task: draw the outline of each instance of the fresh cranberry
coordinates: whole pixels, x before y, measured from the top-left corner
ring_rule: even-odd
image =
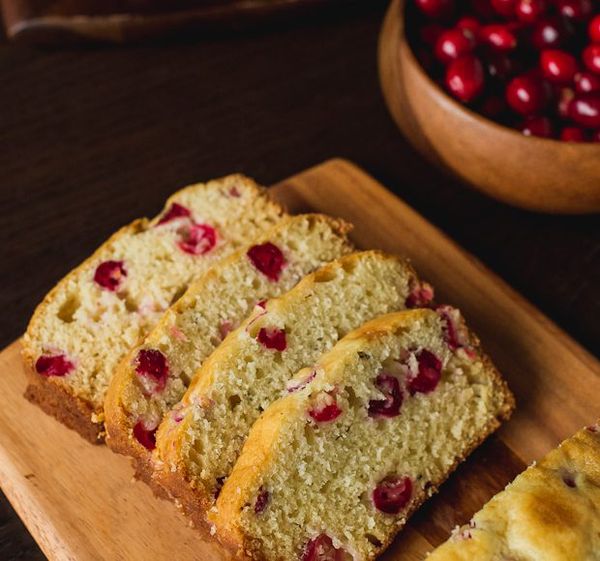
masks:
[[[423,348],[416,356],[418,364],[418,374],[412,378],[408,380],[408,388],[411,394],[420,393],[430,393],[436,388],[441,378],[441,373],[442,363],[433,353]]]
[[[545,77],[552,82],[562,84],[568,84],[572,82],[578,69],[578,63],[574,56],[564,51],[555,49],[553,50],[542,50],[540,57],[540,66]]]
[[[133,430],[133,434],[136,439],[143,446],[150,451],[154,450],[156,446],[156,434],[157,428],[150,429],[146,428],[146,427],[142,421],[140,421],[134,426]]]
[[[248,250],[247,254],[253,265],[269,279],[272,281],[278,281],[282,270],[286,263],[285,259],[282,252],[277,246],[270,242],[267,242],[262,244],[253,246]]]
[[[521,75],[511,80],[508,85],[506,91],[506,98],[510,107],[517,112],[523,115],[530,115],[538,113],[544,109],[548,101],[546,92],[542,81],[531,76],[527,75]]]
[[[596,74],[600,74],[600,44],[590,44],[583,50],[582,57],[584,63],[590,71]]]
[[[517,0],[515,11],[517,18],[524,23],[533,23],[538,20],[545,12],[547,8],[545,0]]]
[[[480,60],[471,54],[461,57],[451,62],[446,71],[445,82],[448,89],[456,98],[463,102],[467,103],[472,101],[482,93],[484,86],[484,69]]]
[[[479,22],[476,18],[469,16],[463,16],[457,21],[456,26],[459,29],[470,31],[474,37],[477,37],[481,26]]]
[[[378,483],[372,494],[373,503],[378,510],[387,514],[398,514],[406,507],[410,500],[412,495],[412,481],[409,477],[403,476],[388,476]]]
[[[564,17],[579,22],[584,21],[593,13],[593,7],[592,0],[558,0],[557,6],[560,14]]]
[[[441,34],[444,32],[444,28],[440,25],[436,23],[431,23],[423,26],[419,31],[421,42],[428,46],[433,47],[436,43]]]
[[[330,422],[336,419],[341,415],[342,411],[338,405],[335,396],[331,393],[322,391],[317,394],[313,401],[313,405],[308,412],[309,416],[315,421],[321,423]]]
[[[416,283],[407,297],[405,303],[406,308],[412,309],[415,308],[423,308],[431,306],[434,296],[434,291],[432,286],[425,282],[420,283]]]
[[[552,137],[553,133],[552,123],[548,117],[533,116],[527,118],[519,127],[520,131],[526,136],[535,136],[547,138]]]
[[[38,374],[48,377],[56,376],[61,377],[66,375],[72,371],[75,368],[73,363],[63,354],[56,355],[43,355],[38,358],[35,364],[35,369]]]
[[[259,514],[263,512],[266,508],[269,502],[270,498],[270,493],[262,487],[259,489],[259,493],[255,501],[254,510],[255,514]]]
[[[500,15],[506,18],[510,18],[513,17],[515,8],[515,0],[491,0],[491,4],[494,10]]]
[[[94,281],[101,287],[106,290],[113,292],[117,290],[127,274],[123,261],[114,261],[110,260],[102,263],[96,268],[94,276]]]
[[[169,208],[163,215],[159,221],[157,225],[158,226],[179,218],[192,216],[189,209],[177,203],[173,203]]]
[[[471,31],[462,29],[455,28],[443,32],[439,37],[436,43],[435,50],[436,56],[439,61],[445,64],[462,56],[472,51],[475,46],[475,38]]]
[[[600,94],[580,94],[575,96],[569,105],[569,115],[573,121],[582,126],[588,128],[596,128],[600,127]]]
[[[375,381],[375,385],[380,392],[384,395],[384,399],[373,400],[369,401],[368,413],[370,417],[384,417],[391,418],[399,415],[400,410],[403,400],[403,396],[400,387],[399,379],[392,375],[382,372],[377,377]]]
[[[205,224],[193,224],[182,226],[178,231],[180,238],[178,242],[178,247],[186,253],[193,255],[202,255],[207,253],[213,249],[216,244],[217,237],[217,233],[215,229],[209,225]]]
[[[454,7],[454,0],[416,0],[417,7],[427,16],[434,19],[438,19],[445,18],[452,14]]]
[[[558,95],[557,112],[559,116],[566,119],[569,118],[569,108],[571,101],[574,97],[575,93],[571,88],[560,88]]]
[[[271,328],[260,328],[257,339],[262,345],[268,349],[276,350],[281,352],[285,350],[287,346],[286,338],[286,334],[283,329]]]
[[[156,349],[141,349],[137,354],[134,364],[137,375],[145,381],[149,383],[150,387],[146,389],[151,393],[157,393],[162,391],[165,387],[169,373],[169,369],[165,355],[160,351]]]
[[[567,34],[564,26],[558,18],[554,17],[550,17],[537,22],[534,26],[531,33],[531,42],[536,49],[540,50],[559,47],[563,45],[567,39]]]
[[[325,534],[321,534],[308,542],[302,555],[301,561],[346,561],[348,556],[344,550],[340,548],[336,548],[333,544],[332,538]]]
[[[576,74],[574,78],[575,84],[575,90],[579,93],[595,93],[600,92],[600,77],[596,75],[589,72],[581,72]]]
[[[503,52],[511,51],[517,47],[517,38],[515,34],[508,26],[500,24],[491,24],[482,27],[479,34],[480,40],[494,49]]]
[[[560,134],[560,140],[567,142],[586,142],[586,135],[584,130],[580,128],[572,126],[568,126],[563,128]]]
[[[600,43],[600,13],[591,19],[588,25],[588,32],[590,39],[593,43]]]

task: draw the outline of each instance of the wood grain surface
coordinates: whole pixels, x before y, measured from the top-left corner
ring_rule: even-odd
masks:
[[[0,170],[0,257],[0,344],[4,347],[21,335],[34,308],[53,284],[94,250],[114,230],[138,216],[156,214],[169,193],[186,184],[240,170],[268,184],[336,155],[348,157],[362,166],[498,274],[590,350],[600,355],[600,232],[598,216],[576,217],[547,216],[516,210],[471,191],[424,160],[400,134],[386,110],[379,88],[376,59],[377,41],[387,0],[368,0],[360,12],[339,11],[336,15],[249,32],[107,49],[98,48],[41,50],[0,42]],[[41,561],[44,557],[0,494],[0,559],[8,561]]]
[[[514,418],[468,460],[441,491],[409,524],[384,556],[387,560],[404,561],[423,559],[426,552],[446,538],[454,526],[465,521],[530,461],[540,457],[582,425],[594,421],[600,412],[594,396],[600,394],[600,364],[521,297],[409,207],[360,170],[344,160],[333,160],[292,178],[275,187],[272,193],[293,212],[316,211],[337,215],[356,224],[353,239],[360,248],[377,248],[410,256],[420,274],[437,285],[439,300],[460,306],[514,390],[518,405]],[[224,561],[228,558],[217,545],[202,541],[170,504],[154,498],[144,484],[131,482],[131,470],[126,459],[109,451],[105,446],[92,446],[24,400],[25,377],[18,353],[20,344],[14,343],[0,354],[0,368],[5,384],[0,399],[0,484],[44,552],[52,561],[130,560],[147,558],[151,554],[153,561],[185,560]]]

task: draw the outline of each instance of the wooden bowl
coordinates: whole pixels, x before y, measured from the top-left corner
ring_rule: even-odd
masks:
[[[525,136],[518,132],[482,117],[455,101],[428,77],[414,56],[404,34],[404,0],[393,0],[386,15],[379,41],[379,75],[386,103],[395,121],[409,141],[427,158],[449,170],[470,185],[499,200],[527,209],[552,213],[591,213],[600,211],[600,144],[586,143],[578,144]]]

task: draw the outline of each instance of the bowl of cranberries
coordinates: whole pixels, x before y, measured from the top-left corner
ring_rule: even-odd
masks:
[[[379,39],[379,65],[382,88],[390,112],[405,135],[424,155],[454,173],[467,183],[502,201],[531,210],[559,213],[587,213],[600,211],[600,0],[392,0]]]

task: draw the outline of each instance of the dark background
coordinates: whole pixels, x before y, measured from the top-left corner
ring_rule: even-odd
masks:
[[[117,228],[139,216],[156,214],[169,193],[188,183],[241,171],[268,185],[333,156],[346,157],[359,164],[480,259],[595,354],[600,348],[600,221],[597,216],[577,217],[543,216],[510,208],[473,192],[437,170],[416,154],[396,129],[384,106],[377,78],[376,45],[386,2],[370,2],[367,8],[256,31],[124,47],[97,47],[44,50],[0,43],[0,230],[3,234],[1,253],[0,335],[3,346],[20,336],[35,305],[59,278],[91,252]],[[4,498],[0,493],[0,560],[45,559]]]

